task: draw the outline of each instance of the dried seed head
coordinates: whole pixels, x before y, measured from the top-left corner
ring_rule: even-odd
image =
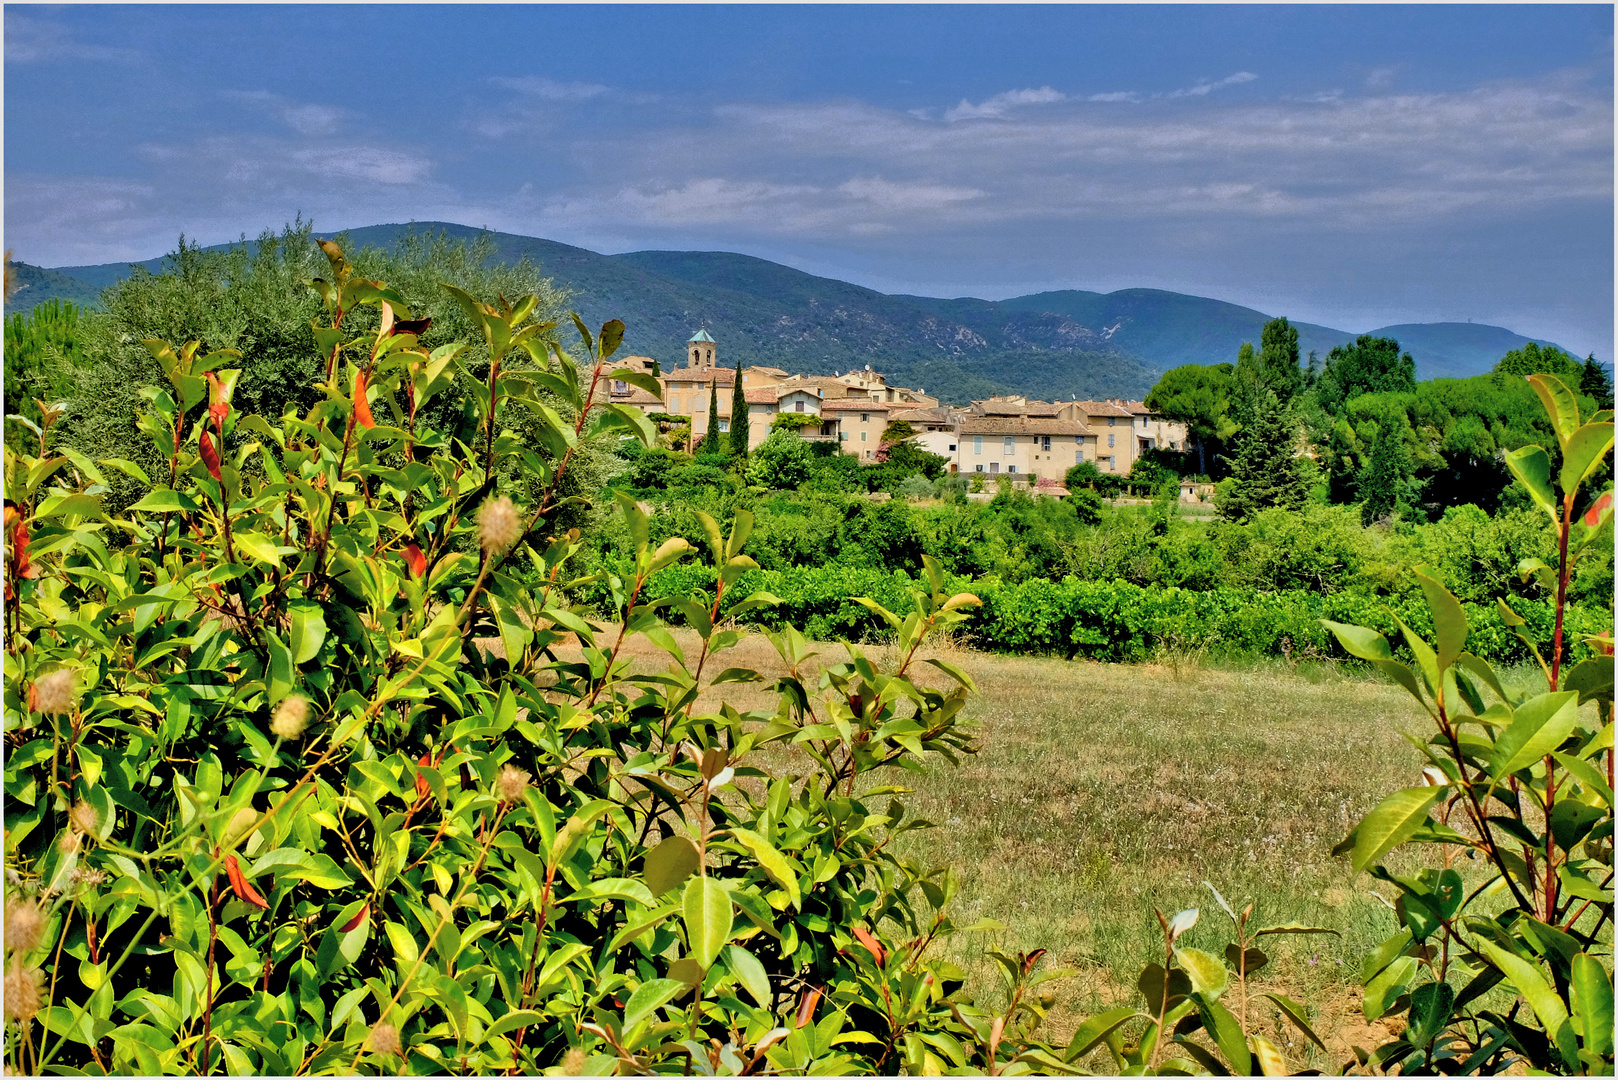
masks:
[[[394,1025],[386,1023],[379,1023],[372,1028],[367,1040],[367,1045],[372,1052],[380,1054],[402,1055],[402,1046],[398,1031]]]
[[[57,846],[60,852],[65,855],[70,855],[78,851],[81,846],[81,835],[70,828],[60,835]]]
[[[20,899],[11,900],[6,906],[5,919],[5,947],[16,954],[24,955],[30,952],[37,946],[44,927],[44,918],[35,901]]]
[[[300,694],[292,694],[282,700],[275,709],[270,725],[272,733],[283,739],[295,739],[301,736],[308,724],[309,718],[309,703],[307,698]]]
[[[495,793],[499,802],[510,805],[521,801],[531,779],[531,774],[507,764],[498,775],[495,782]]]
[[[485,551],[494,554],[502,553],[512,546],[521,537],[521,522],[516,509],[510,498],[502,496],[484,502],[478,513],[477,518],[480,529],[480,544]]]
[[[6,1014],[26,1024],[39,1012],[41,1001],[40,989],[41,973],[36,969],[24,969],[18,960],[4,978],[3,986],[4,1008]]]
[[[99,826],[99,816],[94,807],[86,801],[82,799],[73,804],[69,812],[69,826],[75,832],[94,836]]]
[[[582,1076],[586,1061],[586,1056],[581,1047],[570,1047],[561,1062],[561,1076]]]
[[[71,669],[58,669],[36,680],[31,688],[30,704],[34,711],[45,714],[60,714],[69,712],[77,702],[77,676]]]
[[[94,888],[105,882],[107,875],[103,870],[87,869],[81,866],[73,869],[69,876],[71,882],[89,888]]]

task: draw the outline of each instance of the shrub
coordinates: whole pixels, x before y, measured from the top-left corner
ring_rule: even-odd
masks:
[[[920,499],[933,497],[936,493],[935,485],[922,475],[914,475],[902,480],[896,489],[896,494],[907,498]]]
[[[1586,551],[1612,547],[1612,493],[1575,517],[1580,488],[1602,465],[1614,444],[1610,412],[1582,425],[1575,395],[1554,374],[1530,376],[1557,433],[1562,465],[1553,488],[1550,456],[1536,444],[1508,453],[1506,462],[1537,508],[1558,524],[1558,559],[1554,566],[1531,560],[1523,569],[1543,580],[1555,597],[1552,632],[1526,628],[1501,602],[1499,614],[1544,671],[1546,692],[1526,693],[1507,688],[1477,650],[1475,615],[1432,575],[1417,572],[1430,612],[1430,631],[1399,626],[1416,663],[1394,660],[1386,636],[1364,626],[1325,622],[1346,650],[1380,668],[1409,691],[1432,722],[1432,737],[1414,741],[1428,761],[1419,785],[1391,794],[1366,816],[1335,850],[1394,890],[1400,930],[1365,959],[1363,1010],[1368,1022],[1406,1011],[1404,1030],[1359,1061],[1379,1070],[1453,1073],[1527,1071],[1601,1075],[1613,1074],[1613,974],[1610,967],[1613,863],[1613,643],[1611,623],[1587,631],[1564,623],[1564,600],[1573,566]],[[1436,844],[1438,857],[1416,872],[1394,873],[1382,862],[1397,847]],[[1596,653],[1574,666],[1573,635],[1583,636]],[[1499,986],[1518,999],[1501,1012]]]

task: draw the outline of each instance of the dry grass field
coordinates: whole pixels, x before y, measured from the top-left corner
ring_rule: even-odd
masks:
[[[1271,1033],[1298,1067],[1339,1068],[1355,1043],[1373,1048],[1387,1032],[1365,1029],[1356,981],[1361,957],[1397,928],[1393,913],[1370,892],[1380,884],[1368,876],[1357,878],[1329,850],[1385,793],[1418,783],[1420,758],[1399,732],[1422,732],[1423,716],[1402,689],[1327,665],[1292,667],[1280,662],[1237,670],[1186,664],[1119,665],[1008,657],[948,648],[938,651],[970,673],[981,691],[969,713],[977,726],[979,751],[956,769],[941,761],[921,774],[894,771],[871,783],[912,785],[907,806],[939,827],[906,835],[906,853],[930,865],[949,864],[962,878],[954,908],[958,925],[994,918],[1007,930],[958,936],[951,959],[969,972],[974,993],[994,995],[998,988],[983,949],[1049,949],[1047,964],[1076,970],[1075,977],[1055,984],[1050,1036],[1063,1040],[1083,1015],[1130,1000],[1140,967],[1162,954],[1155,909],[1201,908],[1188,943],[1217,952],[1235,935],[1203,882],[1211,882],[1238,911],[1251,900],[1262,924],[1293,922],[1335,928],[1337,936],[1266,938],[1271,961],[1255,983],[1310,1004],[1332,1053],[1322,1056],[1281,1020]],[[784,669],[767,641],[754,633],[723,657],[723,666],[751,667],[772,678]],[[737,709],[774,707],[759,683],[720,687]],[[630,647],[646,664],[661,667],[663,655],[641,640]],[[840,645],[822,644],[818,662],[836,663],[846,655]],[[677,634],[690,656],[695,637]],[[717,693],[698,709],[717,707]]]

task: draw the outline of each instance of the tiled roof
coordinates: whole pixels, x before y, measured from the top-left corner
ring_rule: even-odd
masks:
[[[1154,412],[1143,401],[1126,401],[1122,407],[1137,415],[1150,415]]]
[[[1073,402],[1084,415],[1093,416],[1133,417],[1133,413],[1127,409],[1108,402],[1086,401]]]
[[[851,412],[870,411],[887,411],[895,407],[890,403],[870,400],[860,398],[839,399],[827,400],[822,403],[822,411],[847,411]]]
[[[986,416],[1010,416],[1051,417],[1057,416],[1059,407],[1055,404],[1041,401],[1030,401],[1025,404],[1013,402],[988,400],[973,402],[973,411]]]
[[[1078,421],[1041,417],[969,417],[961,421],[957,432],[962,435],[1049,435],[1076,436],[1093,434],[1088,427]]]
[[[733,387],[735,373],[733,368],[700,368],[682,367],[665,372],[664,378],[670,382],[691,381],[699,383],[704,389],[711,380],[721,387]]]
[[[716,343],[714,339],[709,335],[705,329],[699,329],[688,342],[712,343]]]
[[[948,409],[942,408],[912,408],[890,412],[890,419],[895,422],[904,421],[914,423],[939,424],[952,424],[953,420]]]
[[[746,401],[753,404],[772,404],[793,393],[802,393],[815,398],[819,396],[814,389],[801,386],[787,385],[775,385],[771,386],[748,389],[744,391]]]
[[[614,403],[640,406],[645,405],[663,405],[662,400],[641,388],[633,386],[628,386],[625,391],[620,392],[615,389],[610,396],[610,400]]]

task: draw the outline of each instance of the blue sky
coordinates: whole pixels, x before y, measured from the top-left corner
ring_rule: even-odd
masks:
[[[23,261],[53,266],[145,258],[171,249],[177,234],[217,243],[304,215],[324,230],[399,220],[454,220],[616,252],[648,248],[736,250],[891,292],[1004,297],[1043,289],[1157,287],[1208,295],[1353,331],[1409,321],[1488,321],[1609,359],[1613,349],[1613,10],[1611,6],[1005,7],[30,6],[5,5],[5,241]]]

